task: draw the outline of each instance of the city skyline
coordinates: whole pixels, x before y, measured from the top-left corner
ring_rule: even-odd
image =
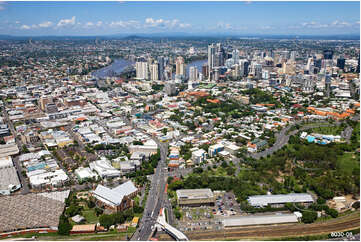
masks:
[[[360,2],[248,2],[244,1],[238,2],[111,2],[2,2],[0,4],[0,30],[2,34],[18,36],[43,36],[48,35],[65,36],[93,36],[125,34],[139,34],[164,33],[168,34],[181,33],[198,35],[207,34],[254,35],[262,34],[267,35],[359,35],[360,31],[359,18]]]

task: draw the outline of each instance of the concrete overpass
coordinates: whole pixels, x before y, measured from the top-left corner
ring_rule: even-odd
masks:
[[[165,231],[171,236],[178,241],[189,241],[185,234],[184,234],[180,231],[166,222],[165,216],[165,212],[163,208],[162,208],[156,222],[156,226],[159,228],[163,229]]]

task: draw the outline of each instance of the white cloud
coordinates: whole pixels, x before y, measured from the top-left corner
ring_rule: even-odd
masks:
[[[70,19],[62,19],[58,22],[57,27],[61,27],[69,25],[75,25],[76,19],[76,17],[74,16]]]
[[[158,19],[158,20],[151,18],[146,18],[145,20],[145,24],[152,27],[158,27],[164,25],[164,22],[166,22],[162,19]]]
[[[179,24],[179,27],[182,28],[187,28],[191,27],[191,24],[184,24],[183,23]]]
[[[231,24],[222,22],[218,22],[216,26],[217,28],[229,30],[234,28],[233,27]]]
[[[98,27],[102,26],[103,22],[102,21],[98,21],[96,24],[97,28]]]
[[[129,27],[135,28],[139,28],[139,22],[137,21],[132,20],[128,21],[123,21],[119,20],[121,21],[113,21],[108,25],[111,27],[115,27],[115,28],[119,27],[124,28],[131,28]],[[97,24],[98,25],[99,23],[99,26],[103,24],[102,23],[100,20]]]
[[[19,28],[22,29],[27,30],[31,29],[31,27],[27,25],[23,25]]]
[[[47,28],[52,26],[54,24],[50,21],[46,21],[37,25],[41,28]]]
[[[310,21],[312,22],[305,22],[300,25],[303,26],[305,28],[312,28],[314,29],[325,28],[329,27],[329,24],[322,24],[315,21]]]
[[[190,24],[185,23],[181,23],[178,19],[168,20],[160,19],[146,18],[145,21],[144,27],[147,28],[147,27],[162,28],[167,28],[171,29],[177,27],[183,28],[187,28],[191,26]]]
[[[335,27],[346,27],[351,26],[351,23],[349,23],[345,21],[343,21],[335,20],[331,25]]]

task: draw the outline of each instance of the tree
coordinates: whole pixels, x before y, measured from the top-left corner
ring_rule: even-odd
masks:
[[[22,152],[25,153],[29,153],[29,151],[27,147],[25,146],[27,145],[23,145],[22,148]]]
[[[181,214],[179,210],[177,209],[174,210],[175,217],[179,220],[181,218]]]
[[[134,213],[143,213],[144,209],[142,207],[138,206],[134,206],[133,209]]]
[[[58,234],[63,235],[69,235],[70,232],[72,228],[72,225],[69,223],[68,218],[63,215],[61,215],[59,221],[58,230]]]
[[[81,208],[82,207],[75,205],[77,204],[72,204],[66,209],[65,213],[67,216],[72,217],[76,215],[80,212]]]
[[[352,206],[352,207],[356,209],[360,208],[360,203],[361,202],[357,201],[353,203]]]
[[[326,202],[326,200],[320,197],[317,199],[317,204],[325,204]]]
[[[107,228],[107,229],[112,225],[116,222],[115,221],[114,216],[106,214],[104,214],[99,217],[99,221],[100,225],[101,225]]]
[[[172,182],[174,178],[175,177],[169,176],[167,179],[167,184],[173,183]]]
[[[87,205],[89,208],[94,208],[95,206],[95,202],[92,200],[88,200]]]
[[[140,141],[133,141],[133,145],[142,145],[144,144]]]
[[[96,216],[98,216],[102,214],[103,214],[104,211],[100,208],[96,207],[95,210]]]
[[[334,209],[330,208],[326,210],[326,213],[332,217],[334,218],[338,217],[338,211]]]
[[[162,131],[163,135],[166,135],[167,133],[167,128],[163,128]]]
[[[302,212],[302,222],[307,223],[313,223],[317,218],[317,212],[311,211],[306,211]]]
[[[125,217],[123,213],[119,212],[118,212],[113,215],[114,219],[114,223],[120,224],[124,223],[126,218]]]

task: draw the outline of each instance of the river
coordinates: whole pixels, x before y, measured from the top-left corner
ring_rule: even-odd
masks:
[[[104,78],[112,76],[121,74],[127,67],[132,67],[130,66],[134,65],[134,62],[128,60],[120,59],[115,59],[113,63],[108,66],[104,67],[93,72],[92,71],[92,76],[99,78]]]

